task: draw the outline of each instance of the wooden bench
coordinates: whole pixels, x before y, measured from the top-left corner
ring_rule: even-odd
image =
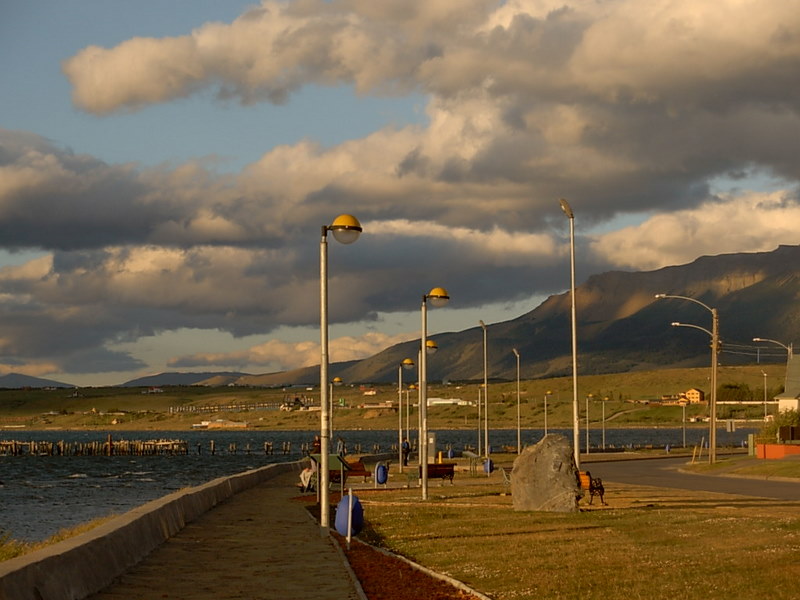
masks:
[[[345,481],[349,478],[354,477],[364,477],[363,481],[366,482],[374,474],[367,470],[362,460],[359,460],[353,461],[346,461],[348,468],[344,471]]]
[[[581,490],[588,493],[590,496],[589,504],[591,505],[595,496],[599,496],[602,505],[605,505],[604,498],[604,487],[601,479],[592,477],[590,471],[579,471],[578,474]]]
[[[429,479],[441,478],[443,484],[446,478],[453,484],[454,471],[455,463],[434,463],[427,465],[428,480]],[[421,479],[421,465],[419,468],[419,476]]]

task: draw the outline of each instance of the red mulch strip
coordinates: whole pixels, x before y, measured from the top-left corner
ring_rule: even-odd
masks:
[[[346,539],[338,534],[334,534],[369,600],[478,600],[475,596],[414,568],[404,561],[385,554],[368,545],[353,541],[348,551],[346,547]]]
[[[351,542],[350,549],[346,549],[346,539],[332,530],[332,535],[339,543],[366,595],[369,600],[479,600],[476,596],[454,587],[445,581],[435,578],[413,567],[404,561],[381,552],[368,545],[355,541]],[[319,506],[311,503],[307,508],[315,519],[319,519]],[[316,502],[315,496],[304,496],[293,499],[304,503]],[[331,502],[335,505],[338,501],[339,494],[331,494]]]

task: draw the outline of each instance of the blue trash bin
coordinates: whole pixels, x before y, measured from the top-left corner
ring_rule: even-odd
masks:
[[[380,462],[376,465],[374,475],[376,483],[382,485],[387,483],[388,479],[388,470],[385,464]]]
[[[341,535],[346,537],[348,534],[348,515],[350,504],[350,495],[345,495],[337,505],[334,523],[336,531]],[[350,534],[352,536],[357,535],[363,527],[363,508],[357,496],[352,495],[352,514]]]

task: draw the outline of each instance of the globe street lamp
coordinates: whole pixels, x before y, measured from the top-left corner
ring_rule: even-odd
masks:
[[[338,387],[342,385],[343,381],[341,377],[337,376],[330,381],[329,387],[329,409],[330,437],[332,440],[334,428],[334,415],[335,409],[334,392],[334,387]]]
[[[672,326],[683,326],[698,329],[705,332],[711,336],[711,392],[710,409],[709,438],[709,464],[715,464],[716,458],[717,383],[718,358],[719,346],[719,321],[717,309],[710,307],[697,299],[685,296],[675,295],[670,295],[661,293],[655,295],[655,299],[679,299],[692,302],[701,306],[710,312],[712,317],[712,331],[706,329],[695,325],[678,323],[672,323]]]
[[[571,298],[571,316],[572,350],[573,394],[573,440],[574,456],[576,468],[580,469],[579,430],[579,415],[578,392],[577,369],[577,344],[576,321],[575,275],[575,252],[574,229],[574,214],[568,202],[564,199],[560,199],[560,205],[562,210],[568,219],[570,227],[570,246]]]
[[[328,385],[329,350],[328,339],[328,314],[327,235],[330,230],[335,239],[342,244],[351,244],[357,240],[362,230],[358,219],[350,215],[345,214],[337,216],[331,225],[323,225],[321,229],[320,252],[320,343],[321,350],[320,365],[320,462],[319,466],[320,496],[320,525],[322,535],[326,535],[330,525],[329,502],[329,461],[330,431]]]
[[[489,406],[488,395],[488,364],[487,341],[487,327],[483,320],[480,320],[479,323],[483,331],[483,350],[484,394],[484,448],[485,456],[489,457],[488,419],[488,410]]]
[[[429,300],[433,307],[444,306],[450,298],[446,290],[440,286],[432,289],[429,293],[422,296],[421,311],[422,328],[419,375],[420,387],[420,445],[419,452],[421,477],[422,499],[427,501],[428,495],[428,443],[427,420],[427,354],[430,350],[435,351],[437,347],[434,341],[427,339],[427,305]]]
[[[402,374],[404,369],[408,370],[412,369],[415,365],[414,361],[409,358],[405,358],[398,368],[398,445],[399,467],[399,472],[402,473],[404,460],[403,453],[403,444],[404,438],[402,422],[403,423],[402,401],[403,391],[403,379]]]
[[[521,454],[521,428],[520,405],[520,354],[516,348],[512,348],[512,351],[516,358],[516,384],[517,406],[517,453]]]

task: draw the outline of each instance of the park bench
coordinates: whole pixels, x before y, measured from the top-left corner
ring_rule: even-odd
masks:
[[[589,494],[590,498],[589,504],[591,505],[595,496],[599,496],[602,505],[605,505],[604,498],[604,487],[601,479],[592,477],[590,471],[579,471],[578,474],[581,490]]]
[[[374,474],[367,470],[362,460],[361,459],[353,461],[346,461],[346,462],[348,468],[344,471],[345,481],[349,478],[356,477],[364,477],[363,481],[366,482]]]
[[[449,479],[452,485],[453,481],[455,463],[434,463],[432,464],[428,464],[428,479],[442,478],[442,485],[446,479]],[[419,468],[419,475],[421,479],[421,465]]]

